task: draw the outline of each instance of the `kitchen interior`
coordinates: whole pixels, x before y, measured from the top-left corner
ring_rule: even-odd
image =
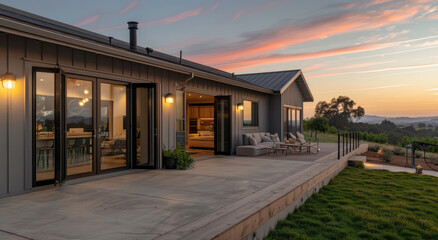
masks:
[[[186,150],[193,158],[197,158],[205,156],[214,155],[214,96],[207,95],[195,93],[187,92],[186,96],[187,122],[188,126],[187,127],[188,131],[187,138],[187,143]]]

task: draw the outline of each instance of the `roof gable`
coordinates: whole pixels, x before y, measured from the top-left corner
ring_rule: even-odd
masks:
[[[303,96],[303,100],[307,102],[313,102],[313,97],[302,73],[300,69],[297,70],[292,70],[273,72],[252,73],[248,74],[244,74],[236,75],[238,79],[257,86],[272,90],[274,92],[282,93],[295,81]]]

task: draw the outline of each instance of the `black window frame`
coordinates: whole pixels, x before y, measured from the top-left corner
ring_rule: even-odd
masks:
[[[250,125],[246,125],[245,122],[245,108],[243,109],[242,113],[242,123],[243,127],[259,127],[259,103],[256,101],[245,99],[242,102],[243,106],[245,106],[244,102],[247,101],[251,103],[251,120]]]

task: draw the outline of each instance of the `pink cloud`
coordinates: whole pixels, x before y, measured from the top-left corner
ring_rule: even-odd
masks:
[[[256,66],[262,65],[279,63],[286,62],[309,59],[320,58],[338,55],[345,54],[356,53],[360,52],[380,49],[385,48],[389,45],[386,44],[364,44],[360,45],[350,46],[327,50],[314,52],[295,54],[277,54],[265,55],[257,57],[236,60],[234,61],[230,61],[221,65],[214,65],[223,70],[230,71],[234,71]]]
[[[138,5],[139,1],[137,0],[131,2],[123,8],[119,13],[119,14],[123,14],[127,12],[137,5]]]
[[[304,69],[304,71],[308,72],[312,72],[311,71],[322,67],[323,66],[325,65],[323,64],[315,64],[313,65],[308,67]]]
[[[208,65],[220,65],[235,59],[239,59],[243,56],[247,57],[253,55],[276,50],[289,46],[311,41],[318,40],[337,35],[354,32],[377,29],[384,26],[406,22],[410,20],[415,16],[423,9],[424,5],[402,5],[395,9],[375,10],[363,12],[347,13],[337,15],[318,19],[310,19],[306,22],[299,24],[293,23],[282,26],[244,35],[244,40],[230,44],[230,47],[226,46],[222,48],[218,52],[212,51],[192,56],[192,59]]]
[[[95,15],[87,18],[75,24],[73,25],[77,27],[78,27],[90,24],[97,21],[99,19],[101,15],[99,14],[97,15]]]

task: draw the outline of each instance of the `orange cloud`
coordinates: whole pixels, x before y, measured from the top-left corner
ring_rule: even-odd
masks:
[[[348,74],[367,73],[378,72],[396,70],[404,70],[422,68],[433,67],[438,66],[438,63],[431,63],[427,64],[412,65],[404,66],[390,67],[384,68],[380,68],[368,70],[353,71],[341,72],[331,73],[327,73],[310,76],[307,77],[309,78],[318,78],[332,76],[343,75]]]
[[[90,24],[96,21],[100,18],[101,15],[99,14],[100,15],[95,15],[87,18],[75,24],[73,25],[77,27],[78,27]]]
[[[339,66],[339,67],[328,68],[325,70],[340,70],[353,68],[357,68],[361,67],[377,65],[389,63],[393,62],[395,61],[385,61],[381,62],[372,62],[356,64],[348,65]]]
[[[119,13],[119,14],[123,14],[127,12],[137,5],[138,5],[139,1],[137,0],[135,1],[133,1],[131,2],[122,9]]]

